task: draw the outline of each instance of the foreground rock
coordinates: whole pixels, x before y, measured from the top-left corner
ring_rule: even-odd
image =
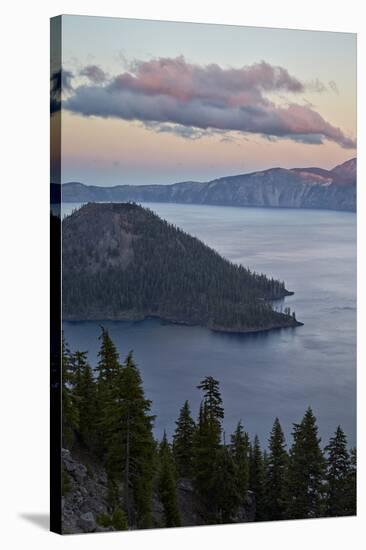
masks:
[[[110,514],[108,503],[107,478],[103,469],[93,464],[86,466],[72,456],[69,450],[62,448],[62,465],[67,482],[62,499],[62,533],[68,534],[115,531],[114,527],[106,527],[98,524],[98,518],[104,514]],[[191,480],[187,479],[182,479],[177,482],[177,496],[182,526],[195,526],[204,524],[203,512],[196,498]],[[233,520],[234,523],[252,522],[255,518],[255,499],[252,493],[248,492],[247,498],[239,508]],[[164,511],[156,491],[153,491],[152,503],[153,526],[159,528],[164,527]]]

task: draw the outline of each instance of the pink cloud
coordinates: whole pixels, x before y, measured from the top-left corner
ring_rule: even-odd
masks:
[[[129,120],[138,120],[148,124],[170,124],[177,129],[181,126],[198,129],[198,135],[202,135],[202,130],[235,131],[260,134],[273,138],[286,138],[309,143],[321,143],[325,139],[331,140],[346,148],[355,148],[355,141],[327,121],[311,106],[293,102],[286,106],[279,106],[268,98],[268,93],[281,93],[298,94],[306,91],[306,86],[282,67],[273,66],[265,61],[237,69],[223,68],[216,64],[203,66],[189,63],[181,56],[176,58],[161,58],[148,61],[136,61],[129,72],[125,72],[107,81],[77,87],[64,104],[64,108],[88,116],[114,117]],[[317,80],[317,89],[323,89]],[[184,132],[177,130],[180,135],[185,136]]]

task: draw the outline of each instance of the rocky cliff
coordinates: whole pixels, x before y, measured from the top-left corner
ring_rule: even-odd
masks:
[[[62,532],[66,534],[115,531],[114,526],[105,527],[101,518],[111,513],[108,502],[107,476],[104,469],[88,460],[86,465],[82,462],[82,458],[74,456],[68,449],[62,449],[62,463],[64,480],[63,484],[62,509]],[[195,495],[192,483],[189,479],[179,479],[177,483],[177,496],[182,526],[195,526],[204,524],[200,511],[200,506]],[[239,508],[232,522],[236,523],[250,522],[255,520],[255,501],[253,493],[249,491],[245,500]],[[163,507],[155,489],[152,501],[153,527],[160,527],[164,526],[163,513]]]
[[[86,202],[90,201],[101,202],[123,202],[127,201],[144,202],[160,202],[238,206],[274,207],[322,209],[356,211],[356,159],[352,159],[330,170],[313,167],[288,169],[277,168],[246,174],[219,178],[208,182],[196,182],[192,181],[176,183],[172,185],[144,185],[140,186],[122,185],[111,187],[88,186],[81,183],[72,182],[62,185],[62,202]]]

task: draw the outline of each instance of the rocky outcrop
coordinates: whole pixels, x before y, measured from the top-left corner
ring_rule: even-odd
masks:
[[[113,530],[113,528],[103,528],[97,524],[97,519],[100,514],[105,514],[109,512],[107,502],[107,477],[103,469],[93,466],[86,466],[74,459],[69,450],[62,448],[62,458],[63,474],[66,478],[63,484],[66,488],[62,497],[62,533],[81,533],[98,531]]]
[[[246,174],[219,178],[208,182],[196,182],[192,181],[176,183],[172,185],[144,185],[140,186],[122,185],[111,187],[88,186],[81,183],[72,182],[62,185],[62,202],[123,202],[127,201],[144,202],[158,202],[236,206],[276,207],[291,208],[326,209],[356,211],[356,159],[352,159],[330,170],[312,167],[288,169],[277,168]]]
[[[114,531],[114,527],[104,527],[98,523],[99,517],[111,513],[108,504],[107,477],[104,469],[94,464],[89,463],[87,467],[72,455],[68,449],[62,449],[62,463],[64,479],[64,493],[62,497],[62,533],[69,534]],[[191,526],[204,525],[203,510],[197,500],[191,480],[187,479],[180,479],[177,483],[177,497],[182,526]],[[232,520],[235,523],[253,522],[255,518],[255,499],[253,494],[249,491],[245,500],[238,509]],[[158,497],[157,490],[153,491],[152,505],[153,527],[164,527],[164,509]]]

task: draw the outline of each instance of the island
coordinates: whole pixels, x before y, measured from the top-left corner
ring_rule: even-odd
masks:
[[[251,271],[243,266],[232,263],[199,240],[164,220],[148,209],[134,203],[88,203],[62,220],[62,262],[63,320],[141,320],[152,317],[179,324],[204,326],[216,331],[245,333],[269,330],[302,325],[288,309],[283,312],[276,311],[271,302],[292,294],[285,287],[285,283]]]

